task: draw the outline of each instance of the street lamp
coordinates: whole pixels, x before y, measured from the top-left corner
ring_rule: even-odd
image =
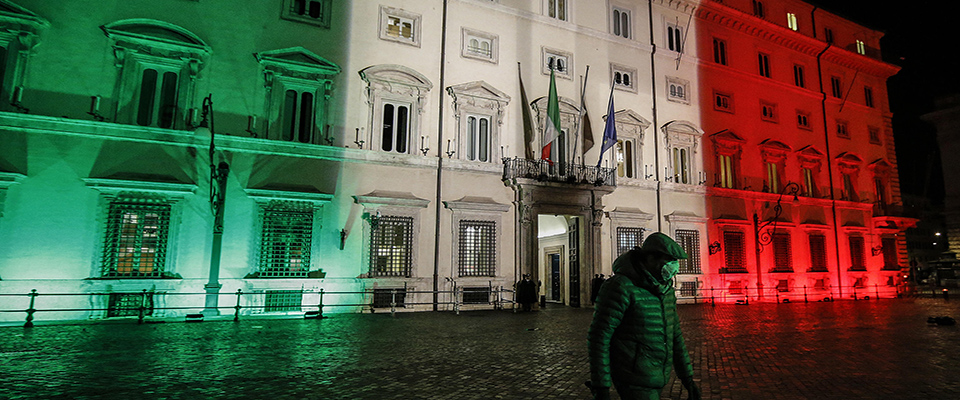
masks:
[[[779,218],[782,213],[782,208],[781,201],[784,194],[793,195],[794,201],[798,201],[798,194],[801,188],[797,183],[790,182],[781,190],[774,208],[774,215],[771,219],[761,222],[758,214],[754,212],[755,244],[755,252],[757,272],[757,282],[758,298],[763,298],[763,290],[761,260],[761,254],[763,247],[773,241],[773,236],[776,231],[776,226]],[[772,229],[763,230],[772,224]]]
[[[195,130],[196,136],[210,139],[209,153],[210,167],[210,200],[212,213],[214,217],[213,232],[213,240],[208,283],[204,287],[206,293],[204,315],[219,315],[218,304],[219,291],[222,286],[219,282],[219,273],[224,222],[224,211],[226,182],[229,171],[228,162],[222,161],[215,163],[215,152],[213,114],[212,93],[202,101],[201,120]]]

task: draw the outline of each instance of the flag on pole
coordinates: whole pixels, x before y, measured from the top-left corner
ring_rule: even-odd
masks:
[[[546,160],[552,163],[551,158],[552,143],[560,136],[561,130],[559,104],[555,82],[554,70],[551,65],[550,85],[548,99],[546,127],[544,131],[544,135],[542,144],[541,159]]]
[[[584,156],[594,145],[593,135],[588,113],[585,104],[585,90],[589,73],[589,66],[588,64],[581,91],[581,108],[582,116],[581,121],[583,138],[582,153]]]
[[[520,64],[518,61],[518,74],[520,85],[522,116],[524,148],[524,154],[526,159],[534,159],[533,144],[535,133],[533,122],[533,118],[530,109],[530,103],[527,97],[522,80],[522,74],[520,71]]]
[[[600,153],[597,166],[599,169],[602,162],[604,152],[614,146],[617,142],[617,135],[615,122],[614,93],[613,86],[611,90],[608,104],[608,108]]]

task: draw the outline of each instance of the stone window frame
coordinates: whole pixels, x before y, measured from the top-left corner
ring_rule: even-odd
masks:
[[[11,187],[20,183],[27,177],[23,174],[4,172],[0,171],[0,219],[4,216],[5,203],[7,192]]]
[[[329,29],[331,24],[332,16],[332,0],[308,0],[304,1],[304,9],[305,13],[309,10],[308,3],[318,3],[321,9],[319,17],[315,18],[304,14],[298,14],[294,11],[296,2],[302,0],[283,0],[281,14],[281,18],[286,20],[310,24],[323,28]]]
[[[637,69],[625,65],[614,63],[610,63],[610,73],[611,81],[613,84],[614,89],[633,93],[637,93],[638,89],[636,80],[637,76]],[[617,80],[618,76],[621,77],[619,81]],[[629,84],[625,84],[624,82],[629,82]]]
[[[555,76],[564,79],[573,80],[574,62],[573,54],[572,52],[541,46],[541,74],[549,76],[551,72],[550,63],[550,59],[555,59],[562,60],[563,69],[554,69]]]
[[[620,177],[618,170],[618,179],[623,183],[637,182],[645,179],[646,171],[641,171],[640,167],[644,165],[643,160],[643,149],[645,130],[653,124],[644,118],[638,113],[630,109],[627,109],[615,112],[614,118],[618,136],[618,142],[628,141],[632,141],[634,145],[634,155],[633,160],[626,160],[632,164],[628,169],[632,168],[634,177],[628,177],[625,172],[623,177]],[[613,163],[615,169],[618,164],[618,160],[614,159]],[[619,155],[615,150],[613,153],[615,157]],[[607,117],[605,114],[602,118],[605,122]]]
[[[508,95],[483,81],[476,81],[452,86],[445,89],[452,100],[453,113],[457,126],[454,155],[459,159],[466,161],[498,164],[502,162],[500,153],[501,139],[501,131],[505,113],[511,99]],[[471,161],[466,157],[469,144],[467,138],[468,132],[467,119],[471,116],[485,117],[490,119],[489,161]]]
[[[503,215],[511,209],[511,205],[499,203],[488,197],[475,197],[467,196],[455,201],[443,201],[444,207],[451,211],[451,248],[449,276],[454,277],[459,280],[467,281],[466,285],[476,285],[485,283],[491,278],[495,278],[505,274],[504,265],[500,258],[505,253],[503,249],[504,241],[500,239],[503,233]],[[460,226],[463,221],[482,221],[494,223],[496,233],[494,246],[496,257],[494,257],[494,275],[459,276],[460,262],[459,258],[460,246]]]
[[[369,118],[366,133],[356,135],[365,142],[367,148],[376,151],[382,151],[382,132],[379,128],[382,120],[384,104],[401,104],[410,106],[408,130],[406,149],[405,153],[389,152],[393,154],[403,154],[414,155],[418,152],[417,142],[421,133],[422,114],[426,108],[426,103],[433,85],[425,76],[408,67],[392,64],[383,64],[367,67],[359,72],[361,79],[367,83],[365,94]]]
[[[670,101],[690,105],[690,85],[688,80],[671,76],[666,76],[667,101]],[[682,90],[682,96],[678,91],[674,91],[674,87]]]
[[[857,202],[861,197],[859,191],[859,184],[858,180],[861,166],[863,162],[861,158],[851,153],[845,152],[835,156],[835,161],[837,165],[840,179],[841,199]],[[853,194],[847,193],[848,189],[845,184],[844,179],[848,179],[850,183],[851,189],[854,193]]]
[[[422,15],[397,8],[380,5],[379,10],[379,39],[417,47],[421,47]],[[388,34],[388,29],[391,18],[395,18],[401,21],[406,20],[410,21],[412,33],[409,39],[401,37],[395,37]]]
[[[787,154],[793,150],[790,147],[782,142],[772,139],[766,139],[759,144],[761,159],[765,166],[771,164],[776,166],[776,176],[771,177],[769,168],[765,168],[765,176],[764,183],[768,193],[780,193],[781,189],[786,185],[784,178],[788,176],[785,169]],[[776,188],[771,184],[777,183]],[[772,182],[773,178],[776,178],[776,182]]]
[[[669,51],[675,53],[683,53],[687,31],[687,27],[679,23],[679,21],[673,22],[663,21],[663,27],[664,43],[663,50]],[[674,48],[671,48],[671,43],[674,43]]]
[[[681,282],[690,281],[682,275],[702,275],[708,273],[703,267],[709,267],[710,263],[705,261],[709,259],[709,247],[705,242],[708,237],[708,226],[709,218],[702,217],[684,212],[676,211],[672,213],[664,216],[669,225],[669,230],[671,237],[677,238],[677,231],[696,231],[699,240],[697,248],[699,252],[696,260],[698,264],[699,274],[686,274],[678,275],[678,288]],[[702,287],[703,281],[698,281],[698,288]],[[693,256],[688,253],[692,258]]]
[[[3,73],[0,77],[0,110],[14,110],[20,105],[24,90],[23,86],[27,75],[29,60],[36,47],[41,42],[40,37],[43,32],[51,26],[50,22],[25,8],[4,0],[3,5],[12,10],[4,13],[0,21],[0,52],[5,52],[4,64],[1,69]]]
[[[297,204],[305,210],[309,210],[312,214],[311,233],[310,243],[308,247],[309,253],[309,259],[306,276],[286,276],[282,277],[276,276],[270,278],[285,278],[283,279],[322,277],[322,266],[320,244],[317,239],[320,235],[323,223],[323,207],[333,199],[333,195],[320,193],[299,192],[265,189],[246,188],[245,191],[248,197],[254,201],[255,210],[250,215],[256,215],[256,221],[251,225],[253,229],[251,235],[255,243],[250,248],[249,260],[257,260],[256,264],[245,278],[262,278],[263,265],[261,265],[263,248],[264,210],[276,202]]]
[[[633,13],[632,9],[620,4],[610,4],[610,20],[610,34],[625,39],[633,39],[635,35],[633,27]],[[624,26],[624,16],[626,20],[626,29]]]
[[[367,279],[374,279],[388,286],[394,287],[403,286],[403,284],[419,277],[417,269],[419,262],[419,252],[422,211],[430,205],[429,200],[419,198],[408,192],[375,191],[364,195],[353,196],[355,203],[361,205],[362,209],[363,231],[363,241],[359,277]],[[410,276],[405,277],[387,276],[375,276],[372,272],[370,262],[373,227],[377,218],[383,216],[412,217],[413,223],[411,250],[411,267]]]
[[[800,129],[811,131],[813,130],[812,126],[810,122],[812,115],[809,111],[799,110],[796,110],[797,120],[797,127]],[[805,125],[801,123],[801,122],[805,122]]]
[[[571,16],[572,6],[571,2],[574,0],[543,0],[542,5],[543,12],[543,16],[553,20],[564,21],[572,21]],[[551,7],[551,1],[556,1],[556,4],[563,9],[563,15],[556,15],[552,16],[549,14],[553,13],[556,14],[556,10]]]
[[[717,171],[723,170],[721,163],[721,156],[730,158],[730,182],[730,186],[724,186],[719,172],[715,178],[717,182],[714,186],[723,188],[738,189],[742,188],[742,175],[741,166],[743,146],[747,141],[729,130],[725,130],[711,135],[711,139],[713,143],[718,165]]]
[[[868,137],[869,143],[876,145],[882,145],[881,134],[880,136],[881,129],[873,126],[868,126],[867,129],[868,133]]]
[[[495,34],[469,28],[461,27],[461,57],[487,62],[494,64],[498,64],[499,56],[499,36]],[[490,46],[490,55],[485,55],[480,52],[471,50],[469,44],[472,39],[489,42]]]
[[[115,103],[113,119],[118,123],[138,125],[140,95],[142,90],[141,83],[144,71],[155,68],[159,75],[163,72],[175,72],[177,76],[176,108],[171,126],[166,129],[186,129],[192,127],[193,112],[196,108],[196,94],[199,75],[212,51],[211,47],[196,35],[181,27],[167,22],[149,19],[124,19],[100,27],[111,42],[117,70],[117,81],[113,95]],[[146,26],[166,33],[170,37],[144,35],[137,32],[140,26]],[[150,113],[157,112],[158,118],[149,126],[159,126],[160,112],[155,104]]]
[[[760,99],[761,119],[763,121],[774,123],[779,123],[779,113],[777,104],[769,101],[761,100]]]
[[[824,154],[817,150],[811,146],[805,146],[797,151],[796,155],[800,170],[800,185],[802,190],[801,195],[808,197],[818,197],[822,186],[820,176]],[[803,174],[805,169],[809,169],[812,174],[812,178],[814,186],[812,192],[806,187],[806,180]]]
[[[735,105],[733,94],[726,92],[714,90],[713,97],[713,109],[717,111],[731,113],[731,114],[735,113],[734,103]],[[726,99],[725,105],[721,104],[718,104],[718,100],[723,100]]]
[[[581,114],[578,103],[571,99],[565,97],[559,96],[558,100],[559,104],[560,114],[561,133],[568,133],[575,132],[580,123]],[[537,137],[537,147],[534,149],[541,149],[544,145],[543,141],[546,130],[547,123],[547,113],[548,99],[546,95],[535,100],[531,103],[538,124]],[[573,144],[568,135],[561,135],[561,137],[566,137],[564,141],[560,141],[558,136],[554,152],[559,156],[562,147],[563,154],[566,154],[570,160],[577,156],[581,156],[579,149],[573,149]],[[567,162],[567,160],[559,160],[562,162]]]
[[[617,235],[619,228],[641,228],[646,236],[656,231],[653,223],[655,216],[639,209],[627,207],[622,207],[618,206],[613,210],[605,213],[610,220],[610,249],[614,259],[618,256],[619,246]]]
[[[661,129],[663,134],[665,147],[669,158],[669,176],[673,178],[672,183],[682,185],[698,185],[705,182],[705,177],[700,174],[704,170],[701,158],[699,155],[702,138],[704,132],[698,127],[691,122],[682,120],[676,120],[666,123]],[[688,161],[688,183],[683,183],[676,172],[674,161],[674,150],[682,149],[686,150]]]
[[[299,143],[332,145],[333,141],[330,132],[326,132],[328,119],[328,106],[332,91],[333,80],[341,71],[339,66],[302,47],[298,46],[289,48],[266,51],[253,54],[261,66],[261,71],[263,75],[265,92],[263,132],[259,134],[255,116],[251,117],[249,129],[253,135],[269,139]],[[284,96],[289,89],[301,93],[313,93],[312,129],[306,142],[300,140],[293,134],[290,141],[282,139]]]

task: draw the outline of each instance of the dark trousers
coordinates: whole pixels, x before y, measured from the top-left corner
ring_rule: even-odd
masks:
[[[663,388],[653,388],[637,386],[631,386],[614,381],[614,387],[622,400],[660,400],[660,395]]]

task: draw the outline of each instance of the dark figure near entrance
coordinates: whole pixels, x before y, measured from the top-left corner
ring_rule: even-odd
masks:
[[[588,336],[591,382],[588,383],[595,399],[610,399],[610,387],[614,386],[622,399],[659,399],[661,391],[669,379],[671,368],[675,368],[678,377],[689,392],[689,399],[697,400],[701,398],[700,390],[693,380],[693,369],[681,332],[676,307],[676,297],[671,278],[680,270],[678,260],[689,257],[679,244],[662,233],[654,233],[647,238],[641,248],[635,248],[617,258],[613,265],[614,275],[603,284],[600,290]]]
[[[517,283],[516,292],[517,302],[521,304],[523,311],[531,311],[533,303],[537,303],[537,284],[531,280],[529,274],[524,274],[522,280]]]
[[[591,283],[591,300],[595,305],[601,286],[605,280],[604,275],[602,274],[596,274],[594,278]]]

